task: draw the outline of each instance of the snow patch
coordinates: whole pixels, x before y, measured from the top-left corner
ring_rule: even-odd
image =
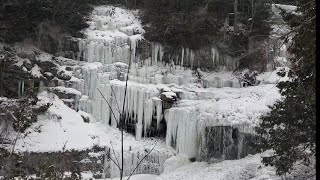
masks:
[[[190,163],[191,163],[188,158],[188,156],[181,154],[176,155],[178,156],[174,156],[166,160],[164,164],[164,169],[163,174],[166,174],[176,170],[177,169],[181,167]]]

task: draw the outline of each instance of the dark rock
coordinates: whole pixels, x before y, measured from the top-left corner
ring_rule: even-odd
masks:
[[[67,71],[72,71],[72,68],[68,66],[64,69]]]
[[[76,101],[72,99],[61,99],[64,103],[66,105],[70,108],[73,109],[75,109],[76,105]]]
[[[97,179],[101,179],[102,177],[102,175],[100,174],[95,174],[94,173],[93,178]]]
[[[51,92],[55,93],[60,99],[64,99],[71,100],[71,99],[76,100],[80,99],[80,96],[82,96],[76,93],[71,92],[67,91],[69,92],[65,92],[58,88],[54,88],[54,87],[52,88],[48,88],[48,91]]]
[[[166,108],[167,109],[171,108],[176,101],[177,101],[177,97],[175,96],[174,96],[171,98],[167,98],[165,95],[161,94],[160,98],[162,101],[162,106],[163,112]]]
[[[31,53],[24,52],[20,53],[17,55],[22,58],[26,58],[30,60],[31,61],[35,61],[36,60],[36,56],[35,53]]]
[[[82,120],[86,123],[89,123],[90,121],[91,120],[87,117],[84,117],[83,115],[80,116],[84,119]]]
[[[45,72],[44,75],[45,78],[50,81],[51,80],[55,77],[54,76],[53,74],[49,72]]]
[[[34,66],[34,65],[30,63],[24,62],[23,65],[29,72]]]
[[[71,79],[71,76],[70,76],[64,73],[66,72],[62,71],[59,71],[56,75],[56,77],[62,80],[63,80],[67,81]]]
[[[57,72],[57,65],[51,61],[38,61],[37,64],[43,71],[47,72],[51,72],[52,74],[56,74]]]
[[[250,143],[254,143],[259,142],[259,136],[251,134],[239,132],[238,129],[227,126],[213,126],[211,127],[206,127],[204,135],[202,137],[201,151],[200,155],[199,160],[204,161],[211,162],[215,161],[230,160],[236,159],[243,158],[249,154],[255,154],[256,150],[250,147]]]

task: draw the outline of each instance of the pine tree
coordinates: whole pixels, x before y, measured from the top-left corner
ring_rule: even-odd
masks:
[[[315,64],[316,58],[316,44],[315,27],[316,23],[315,4],[315,0],[300,0],[298,3],[298,11],[294,17],[291,16],[287,21],[291,26],[295,35],[293,39],[293,43],[288,50],[295,56],[290,59],[293,65],[287,74],[284,70],[277,73],[281,76],[289,75],[290,81],[282,82],[277,85],[284,100],[278,102],[272,107],[270,113],[263,117],[258,132],[268,137],[259,144],[261,150],[273,149],[274,153],[272,156],[263,158],[263,162],[268,165],[274,165],[277,171],[277,174],[282,175],[288,173],[296,162],[301,161],[308,164],[310,158],[314,158],[316,154],[316,102],[315,104],[316,80]]]

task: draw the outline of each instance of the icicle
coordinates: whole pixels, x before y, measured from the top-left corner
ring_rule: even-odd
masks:
[[[160,45],[159,50],[159,56],[160,54],[159,62],[162,62],[163,57],[164,53],[164,51],[162,45]],[[158,66],[158,63],[157,64]]]
[[[142,90],[138,90],[138,94],[137,99],[138,103],[137,108],[137,118],[136,133],[136,137],[137,139],[141,139],[142,135],[143,116],[144,100],[144,94]]]
[[[186,61],[190,66],[190,57],[189,50],[190,49],[186,48]]]
[[[138,124],[137,122],[135,130],[136,132],[135,131],[135,136],[136,140],[141,140],[142,136],[142,131],[143,127],[142,124]]]
[[[151,99],[150,99],[146,100],[146,101],[144,105],[144,135],[146,138],[147,134],[147,129],[149,129],[151,125],[153,112],[152,109],[153,111],[153,103]]]
[[[212,60],[213,66],[214,68],[215,62],[215,58],[216,52],[214,47],[211,48]]]
[[[154,50],[153,50],[154,52],[153,63],[151,63],[157,65],[159,50],[159,46],[156,42],[154,45]]]
[[[192,68],[193,70],[194,61],[194,56],[195,58],[194,53],[191,49],[190,52],[191,50],[190,55],[191,70]]]
[[[162,103],[161,99],[157,98],[153,98],[156,108],[156,112],[157,126],[157,130],[159,130],[159,128],[162,116]]]
[[[197,113],[196,109],[192,108],[172,108],[165,111],[165,117],[167,124],[166,146],[171,146],[172,143],[176,143],[176,149],[178,153],[183,153],[187,155],[191,158],[192,157],[196,157],[198,152],[199,144],[198,140],[197,121]]]
[[[221,65],[220,60],[220,55],[218,51],[216,51],[216,56],[215,61],[218,67],[219,66]]]
[[[183,68],[184,63],[183,65],[184,59],[184,47],[182,47],[181,61],[181,65]]]
[[[135,39],[131,39],[131,48],[130,46],[131,52],[131,62],[135,62],[136,52],[137,44],[137,40]],[[128,64],[129,64],[129,62],[125,62]]]

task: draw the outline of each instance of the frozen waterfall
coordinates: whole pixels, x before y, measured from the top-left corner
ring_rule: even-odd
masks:
[[[242,107],[244,103],[239,103],[241,98],[244,101],[257,101],[251,98],[252,94],[247,94],[242,98],[243,93],[238,89],[240,86],[238,80],[232,75],[225,75],[213,72],[202,72],[199,67],[202,56],[205,56],[212,67],[225,66],[233,69],[238,65],[231,57],[220,53],[218,47],[210,47],[207,52],[181,47],[175,49],[173,54],[168,54],[165,48],[171,48],[156,42],[150,42],[144,55],[140,55],[139,45],[143,40],[143,30],[140,21],[132,12],[116,7],[113,14],[111,7],[96,7],[89,23],[90,27],[84,32],[88,38],[79,40],[79,47],[78,60],[85,61],[74,69],[74,74],[79,80],[72,86],[83,94],[77,105],[76,109],[92,114],[95,120],[117,128],[121,112],[126,118],[126,126],[131,128],[137,140],[147,137],[153,127],[157,127],[151,131],[158,131],[161,123],[165,120],[167,129],[166,133],[166,144],[175,148],[178,153],[186,154],[191,158],[198,157],[205,128],[215,126],[229,126],[245,133],[253,133],[258,118],[267,108],[264,104],[259,106],[249,105],[258,108],[251,111]],[[169,109],[165,107],[163,97],[170,99],[173,95],[175,97]],[[130,71],[128,77],[128,87],[126,97],[124,97],[125,91],[125,82],[127,75],[129,62],[131,62]],[[127,156],[125,161],[135,162],[140,156],[136,154]],[[215,88],[230,87],[236,90],[228,90],[225,95]],[[198,77],[192,69],[198,68],[202,78]],[[112,170],[113,174],[117,174],[116,170]],[[130,167],[125,173],[130,173]],[[124,105],[124,112],[121,111]]]

